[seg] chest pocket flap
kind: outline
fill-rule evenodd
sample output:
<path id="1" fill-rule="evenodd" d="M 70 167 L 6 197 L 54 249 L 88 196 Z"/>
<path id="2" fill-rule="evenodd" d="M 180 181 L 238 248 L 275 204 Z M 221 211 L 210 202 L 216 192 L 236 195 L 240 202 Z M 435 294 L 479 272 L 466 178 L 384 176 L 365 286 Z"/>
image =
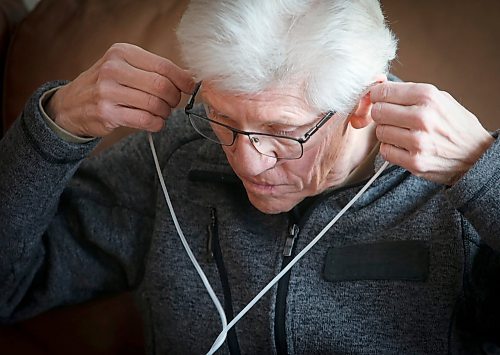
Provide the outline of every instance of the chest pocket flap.
<path id="1" fill-rule="evenodd" d="M 369 280 L 395 280 L 424 281 L 427 279 L 429 271 L 429 248 L 427 244 L 421 241 L 415 241 L 396 241 L 371 243 L 329 248 L 326 255 L 323 275 L 326 280 L 331 282 L 344 281 Z"/>

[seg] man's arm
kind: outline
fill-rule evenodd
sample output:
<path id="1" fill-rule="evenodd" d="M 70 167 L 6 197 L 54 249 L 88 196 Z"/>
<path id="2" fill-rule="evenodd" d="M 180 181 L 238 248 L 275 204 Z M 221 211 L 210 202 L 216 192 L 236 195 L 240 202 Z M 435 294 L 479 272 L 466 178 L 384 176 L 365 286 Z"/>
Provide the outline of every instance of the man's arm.
<path id="1" fill-rule="evenodd" d="M 45 124 L 38 106 L 41 94 L 61 83 L 50 83 L 37 91 L 28 102 L 23 113 L 0 142 L 0 219 L 2 226 L 0 233 L 0 289 L 0 317 L 5 320 L 15 313 L 20 304 L 25 301 L 25 297 L 36 282 L 43 283 L 44 274 L 51 273 L 47 268 L 58 266 L 48 264 L 51 239 L 45 234 L 58 210 L 58 201 L 65 187 L 82 161 L 94 148 L 98 141 L 92 141 L 85 144 L 73 144 L 62 140 Z"/>
<path id="2" fill-rule="evenodd" d="M 500 139 L 498 138 L 500 131 L 496 131 L 494 135 L 495 140 L 493 144 L 464 176 L 459 180 L 450 188 L 446 192 L 451 203 L 462 213 L 478 232 L 481 237 L 481 240 L 496 250 L 500 252 Z"/>
<path id="3" fill-rule="evenodd" d="M 29 317 L 51 307 L 83 301 L 101 294 L 134 287 L 142 278 L 143 258 L 148 248 L 152 228 L 155 178 L 153 163 L 144 133 L 120 142 L 96 157 L 85 159 L 97 143 L 97 139 L 75 142 L 66 140 L 54 130 L 40 108 L 41 99 L 44 93 L 62 84 L 56 82 L 40 87 L 27 104 L 25 110 L 0 142 L 0 222 L 0 322 L 8 322 Z M 122 44 L 111 48 L 95 65 L 72 82 L 58 89 L 47 103 L 47 112 L 57 125 L 75 136 L 92 137 L 104 136 L 120 126 L 139 127 L 153 131 L 161 129 L 173 105 L 177 105 L 181 90 L 160 73 L 148 71 L 148 68 L 173 76 L 177 85 L 189 87 L 191 80 L 186 72 L 166 60 L 137 47 Z"/>
<path id="4" fill-rule="evenodd" d="M 377 126 L 376 131 L 377 137 L 381 142 L 381 154 L 387 160 L 409 170 L 413 174 L 429 180 L 449 186 L 446 193 L 454 207 L 464 215 L 479 233 L 482 239 L 495 249 L 500 250 L 500 144 L 497 133 L 492 135 L 484 129 L 477 118 L 456 101 L 451 95 L 429 84 L 387 82 L 374 86 L 371 90 L 371 99 L 374 104 L 371 113 Z"/>

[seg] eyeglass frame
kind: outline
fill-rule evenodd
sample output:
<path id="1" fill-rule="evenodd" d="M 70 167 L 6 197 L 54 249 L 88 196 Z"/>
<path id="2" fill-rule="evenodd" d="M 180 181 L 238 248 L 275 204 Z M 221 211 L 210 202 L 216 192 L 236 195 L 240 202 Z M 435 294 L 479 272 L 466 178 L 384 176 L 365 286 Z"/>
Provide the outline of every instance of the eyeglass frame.
<path id="1" fill-rule="evenodd" d="M 192 111 L 194 106 L 196 96 L 201 86 L 202 80 L 196 84 L 195 89 L 184 109 L 185 114 L 189 117 L 193 115 L 199 118 L 224 127 L 230 130 L 233 134 L 233 136 L 231 144 L 225 144 L 219 141 L 215 141 L 207 137 L 199 132 L 190 120 L 190 122 L 194 129 L 203 137 L 217 144 L 225 146 L 232 146 L 236 140 L 238 134 L 247 136 L 252 144 L 253 148 L 260 154 L 267 156 L 271 156 L 260 152 L 255 146 L 250 136 L 253 135 L 258 135 L 270 137 L 273 137 L 295 141 L 299 143 L 301 147 L 301 153 L 299 157 L 295 158 L 287 158 L 275 157 L 276 159 L 291 160 L 296 160 L 302 158 L 304 151 L 303 144 L 307 142 L 321 127 L 329 121 L 329 119 L 335 115 L 336 111 L 332 110 L 327 111 L 323 117 L 301 137 L 299 138 L 292 137 L 267 133 L 256 132 L 240 130 L 209 118 L 205 116 L 196 113 Z"/>

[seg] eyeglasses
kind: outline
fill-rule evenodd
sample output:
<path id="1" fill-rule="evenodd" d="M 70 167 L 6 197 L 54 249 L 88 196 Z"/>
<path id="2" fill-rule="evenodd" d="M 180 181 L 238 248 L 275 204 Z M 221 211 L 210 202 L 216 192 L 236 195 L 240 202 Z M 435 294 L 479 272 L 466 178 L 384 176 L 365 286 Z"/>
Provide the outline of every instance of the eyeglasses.
<path id="1" fill-rule="evenodd" d="M 196 96 L 201 86 L 201 81 L 196 86 L 195 90 L 185 108 L 185 112 L 188 117 L 193 128 L 203 137 L 215 143 L 225 146 L 229 146 L 233 145 L 238 134 L 247 136 L 253 146 L 259 153 L 273 158 L 290 160 L 299 159 L 303 156 L 304 150 L 303 145 L 337 112 L 333 111 L 328 111 L 314 126 L 309 129 L 299 138 L 268 133 L 250 132 L 237 129 L 208 117 L 213 116 L 213 111 L 205 104 L 205 114 L 193 111 Z"/>

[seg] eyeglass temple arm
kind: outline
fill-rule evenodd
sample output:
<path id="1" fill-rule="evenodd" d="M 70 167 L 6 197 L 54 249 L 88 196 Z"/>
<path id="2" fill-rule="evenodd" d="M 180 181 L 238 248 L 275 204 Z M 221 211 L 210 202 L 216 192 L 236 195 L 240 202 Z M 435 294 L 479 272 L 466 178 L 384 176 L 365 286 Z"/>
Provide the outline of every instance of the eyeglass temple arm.
<path id="1" fill-rule="evenodd" d="M 187 105 L 185 107 L 184 111 L 187 113 L 193 109 L 195 98 L 201 86 L 202 82 L 201 81 L 196 84 L 195 89 L 189 100 Z"/>
<path id="2" fill-rule="evenodd" d="M 299 141 L 302 143 L 303 143 L 307 141 L 310 137 L 329 120 L 336 112 L 337 111 L 329 111 L 318 123 L 307 132 L 304 134 L 304 138 Z"/>

